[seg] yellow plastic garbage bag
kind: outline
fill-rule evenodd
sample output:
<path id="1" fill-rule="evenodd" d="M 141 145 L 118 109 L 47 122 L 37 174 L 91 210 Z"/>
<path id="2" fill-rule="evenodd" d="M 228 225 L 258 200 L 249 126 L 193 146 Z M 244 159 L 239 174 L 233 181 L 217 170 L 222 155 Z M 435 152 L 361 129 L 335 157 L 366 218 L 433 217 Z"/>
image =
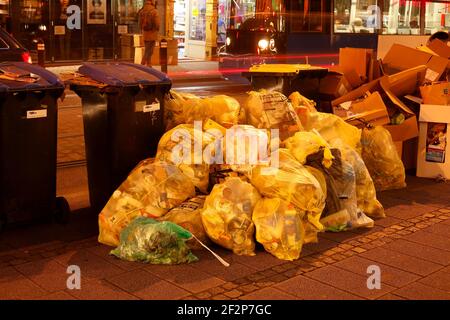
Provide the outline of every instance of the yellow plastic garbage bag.
<path id="1" fill-rule="evenodd" d="M 354 150 L 340 141 L 336 141 L 334 145 L 336 147 L 341 151 L 342 158 L 353 166 L 355 172 L 356 184 L 356 195 L 358 208 L 368 216 L 372 218 L 381 218 L 385 217 L 384 209 L 381 203 L 377 199 L 375 186 L 368 170 L 361 156 Z"/>
<path id="2" fill-rule="evenodd" d="M 252 172 L 249 176 L 251 182 L 262 195 L 266 197 L 273 198 L 277 197 L 289 202 L 296 206 L 300 211 L 306 215 L 308 221 L 312 223 L 317 229 L 322 230 L 322 226 L 319 221 L 322 212 L 325 206 L 325 202 L 326 196 L 316 178 L 299 162 L 294 157 L 287 149 L 279 149 L 276 153 L 279 160 L 278 166 L 266 166 L 260 165 L 253 168 Z"/>
<path id="3" fill-rule="evenodd" d="M 299 112 L 302 112 L 301 109 L 304 109 L 310 112 L 317 112 L 316 105 L 314 101 L 307 98 L 302 95 L 298 92 L 294 92 L 289 96 L 289 100 L 291 101 L 293 107 L 297 114 L 299 114 Z"/>
<path id="4" fill-rule="evenodd" d="M 204 229 L 201 217 L 201 212 L 203 208 L 206 197 L 204 196 L 199 196 L 188 200 L 170 211 L 158 220 L 163 221 L 169 221 L 174 223 L 182 227 L 194 235 L 199 240 L 204 243 L 208 243 L 209 238 L 207 237 L 205 229 Z M 188 246 L 192 249 L 200 249 L 203 247 L 194 239 L 192 239 L 187 241 Z"/>
<path id="5" fill-rule="evenodd" d="M 375 185 L 377 191 L 381 191 L 393 189 L 398 189 L 406 187 L 405 176 L 405 168 L 394 144 L 391 136 L 388 130 L 380 126 L 376 126 L 373 128 L 364 128 L 361 141 L 362 147 L 362 157 L 371 176 Z"/>
<path id="6" fill-rule="evenodd" d="M 328 168 L 332 165 L 333 156 L 332 155 L 328 144 L 322 137 L 317 134 L 313 132 L 297 132 L 294 136 L 289 138 L 285 142 L 284 140 L 284 145 L 299 162 L 304 165 L 307 161 L 307 157 L 318 152 L 322 149 L 324 149 L 323 165 Z"/>
<path id="7" fill-rule="evenodd" d="M 170 130 L 178 125 L 187 123 L 192 124 L 192 121 L 188 123 L 188 119 L 191 120 L 195 119 L 200 121 L 204 119 L 209 112 L 204 108 L 205 106 L 202 102 L 200 98 L 192 94 L 187 93 L 183 93 L 172 90 L 165 97 L 164 117 L 166 125 L 166 130 Z M 210 106 L 206 106 L 207 108 Z"/>
<path id="8" fill-rule="evenodd" d="M 139 216 L 144 216 L 152 218 L 160 217 L 189 198 L 195 196 L 195 188 L 190 179 L 183 174 L 178 168 L 172 165 L 149 159 L 142 162 L 133 170 L 125 181 L 113 194 L 99 216 L 99 242 L 108 245 L 117 246 L 119 242 L 119 235 L 123 228 L 127 226 L 132 219 Z"/>
<path id="9" fill-rule="evenodd" d="M 311 131 L 316 130 L 329 144 L 333 144 L 333 140 L 339 139 L 360 153 L 361 148 L 360 144 L 361 136 L 361 130 L 347 123 L 341 118 L 333 114 L 317 112 L 308 112 L 306 118 L 302 119 L 302 123 L 306 131 Z"/>
<path id="10" fill-rule="evenodd" d="M 278 92 L 269 92 L 263 91 L 257 92 L 253 91 L 248 93 L 248 97 L 244 103 L 248 123 L 256 128 L 273 129 L 279 129 L 279 136 L 282 141 L 291 136 L 296 132 L 303 129 L 301 123 L 294 109 L 286 96 Z"/>
<path id="11" fill-rule="evenodd" d="M 278 149 L 280 142 L 278 137 L 272 137 L 269 130 L 263 129 L 259 129 L 249 125 L 236 125 L 227 130 L 226 138 L 224 143 L 225 147 L 224 154 L 225 164 L 229 165 L 231 169 L 237 172 L 246 173 L 250 172 L 255 165 L 263 163 L 270 162 L 271 152 L 274 150 Z"/>
<path id="12" fill-rule="evenodd" d="M 194 185 L 201 193 L 206 193 L 208 188 L 209 174 L 209 161 L 205 161 L 203 152 L 206 147 L 215 141 L 215 136 L 205 133 L 199 128 L 190 124 L 184 124 L 176 127 L 163 135 L 159 142 L 156 157 L 158 160 L 167 162 L 171 164 L 175 164 L 186 176 L 190 178 Z M 201 146 L 196 148 L 196 145 Z"/>
<path id="13" fill-rule="evenodd" d="M 207 234 L 212 241 L 225 248 L 232 250 L 235 254 L 253 256 L 255 247 L 254 235 L 255 229 L 252 219 L 253 210 L 256 204 L 261 197 L 256 189 L 250 184 L 241 180 L 240 178 L 227 178 L 224 183 L 215 185 L 210 195 L 206 198 L 203 210 L 201 214 L 203 224 Z"/>
<path id="14" fill-rule="evenodd" d="M 253 219 L 256 229 L 256 240 L 264 246 L 265 250 L 279 259 L 293 261 L 300 257 L 305 235 L 304 227 L 302 222 L 303 214 L 290 203 L 278 198 L 263 198 L 258 201 L 253 212 Z"/>
<path id="15" fill-rule="evenodd" d="M 234 125 L 237 125 L 239 121 L 240 111 L 240 105 L 238 101 L 234 98 L 224 95 L 219 95 L 211 97 L 205 98 L 208 102 L 211 107 L 212 113 L 213 111 L 212 118 L 213 120 L 226 128 L 228 128 Z"/>
<path id="16" fill-rule="evenodd" d="M 171 90 L 165 99 L 165 112 L 166 130 L 169 130 L 181 124 L 193 124 L 195 120 L 204 122 L 210 118 L 226 128 L 238 124 L 240 113 L 240 105 L 238 101 L 230 96 L 222 95 L 202 98 L 192 94 L 181 93 Z"/>

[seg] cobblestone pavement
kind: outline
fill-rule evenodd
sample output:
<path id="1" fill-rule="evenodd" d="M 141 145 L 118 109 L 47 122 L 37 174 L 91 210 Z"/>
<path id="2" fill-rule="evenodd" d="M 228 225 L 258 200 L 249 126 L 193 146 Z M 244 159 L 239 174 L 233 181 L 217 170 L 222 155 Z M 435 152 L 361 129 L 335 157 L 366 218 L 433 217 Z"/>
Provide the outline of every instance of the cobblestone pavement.
<path id="1" fill-rule="evenodd" d="M 225 250 L 213 247 L 221 256 L 232 264 L 229 268 L 224 267 L 206 251 L 195 251 L 200 261 L 191 265 L 169 266 L 159 266 L 125 262 L 108 255 L 111 248 L 96 243 L 97 225 L 96 214 L 84 209 L 75 213 L 72 223 L 66 226 L 51 224 L 36 225 L 18 229 L 6 230 L 0 239 L 0 299 L 450 299 L 450 184 L 409 177 L 407 189 L 380 193 L 379 198 L 386 209 L 387 217 L 376 221 L 374 229 L 362 229 L 341 233 L 321 233 L 319 243 L 305 245 L 300 260 L 292 262 L 278 260 L 258 247 L 256 257 L 236 256 Z M 67 270 L 68 265 L 79 265 L 82 274 L 81 290 L 70 290 L 66 288 Z M 371 290 L 367 288 L 367 268 L 370 264 L 381 267 L 381 290 Z"/>

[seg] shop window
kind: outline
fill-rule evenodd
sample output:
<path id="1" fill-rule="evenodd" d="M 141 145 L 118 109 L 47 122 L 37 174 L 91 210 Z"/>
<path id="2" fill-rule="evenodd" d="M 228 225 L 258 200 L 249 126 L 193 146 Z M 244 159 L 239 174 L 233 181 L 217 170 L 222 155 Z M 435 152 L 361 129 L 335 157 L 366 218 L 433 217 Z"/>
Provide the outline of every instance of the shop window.
<path id="1" fill-rule="evenodd" d="M 9 0 L 0 0 L 0 26 L 6 28 L 9 17 Z"/>
<path id="2" fill-rule="evenodd" d="M 260 30 L 285 31 L 285 11 L 284 0 L 233 0 L 230 5 L 230 18 L 229 29 L 235 29 L 253 31 Z"/>
<path id="3" fill-rule="evenodd" d="M 291 9 L 290 13 L 291 29 L 292 32 L 323 32 L 323 0 L 291 0 Z"/>
<path id="4" fill-rule="evenodd" d="M 189 40 L 205 41 L 206 39 L 205 30 L 206 32 L 206 0 L 190 0 L 190 12 L 189 35 Z"/>
<path id="5" fill-rule="evenodd" d="M 424 34 L 432 34 L 436 32 L 441 30 L 448 31 L 450 30 L 450 1 L 442 1 L 438 2 L 432 1 L 426 3 L 425 8 L 425 27 Z"/>
<path id="6" fill-rule="evenodd" d="M 383 17 L 383 33 L 388 34 L 403 34 L 407 35 L 411 34 L 416 35 L 420 34 L 420 15 L 421 1 L 392 0 L 384 0 Z"/>
<path id="7" fill-rule="evenodd" d="M 230 8 L 230 14 L 229 12 L 230 17 L 229 26 L 230 29 L 242 29 L 244 25 L 245 21 L 249 20 L 251 21 L 255 19 L 256 11 L 256 0 L 237 0 L 231 1 Z"/>
<path id="8" fill-rule="evenodd" d="M 335 0 L 334 5 L 334 33 L 374 33 L 381 28 L 381 10 L 377 4 L 377 0 Z M 400 0 L 393 0 L 398 1 Z"/>

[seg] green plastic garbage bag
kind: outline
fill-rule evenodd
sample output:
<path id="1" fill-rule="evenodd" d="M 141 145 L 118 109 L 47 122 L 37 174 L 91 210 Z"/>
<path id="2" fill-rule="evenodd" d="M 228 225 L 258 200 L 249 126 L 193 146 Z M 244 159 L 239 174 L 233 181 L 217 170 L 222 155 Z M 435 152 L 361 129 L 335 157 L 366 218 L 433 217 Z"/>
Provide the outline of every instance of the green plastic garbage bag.
<path id="1" fill-rule="evenodd" d="M 169 221 L 159 222 L 153 219 L 145 217 L 136 217 L 121 233 L 119 246 L 115 249 L 111 251 L 111 254 L 123 260 L 132 261 L 137 261 L 154 264 L 173 264 L 190 263 L 199 260 L 190 250 L 186 243 L 186 241 L 192 238 L 192 234 L 188 231 L 177 225 Z"/>

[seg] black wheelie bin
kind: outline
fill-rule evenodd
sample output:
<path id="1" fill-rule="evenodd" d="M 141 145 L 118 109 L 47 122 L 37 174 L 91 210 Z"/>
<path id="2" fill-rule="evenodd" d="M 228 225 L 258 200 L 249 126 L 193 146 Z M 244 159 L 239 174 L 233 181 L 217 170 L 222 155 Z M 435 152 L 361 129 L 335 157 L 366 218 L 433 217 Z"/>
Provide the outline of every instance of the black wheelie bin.
<path id="1" fill-rule="evenodd" d="M 102 209 L 112 194 L 127 177 L 130 172 L 138 163 L 144 159 L 155 156 L 158 143 L 164 132 L 163 116 L 164 104 L 164 98 L 171 88 L 171 81 L 166 75 L 152 68 L 130 63 L 125 63 L 105 62 L 107 63 L 85 63 L 78 70 L 78 76 L 68 81 L 70 88 L 78 94 L 82 100 L 85 143 L 91 208 L 97 212 Z"/>
<path id="2" fill-rule="evenodd" d="M 40 67 L 22 62 L 6 62 L 0 64 L 0 108 L 1 112 L 0 139 L 0 227 L 7 223 L 21 223 L 45 218 L 54 215 L 59 222 L 66 222 L 70 213 L 69 205 L 65 199 L 56 197 L 57 128 L 57 99 L 64 93 L 64 86 L 57 76 Z"/>

